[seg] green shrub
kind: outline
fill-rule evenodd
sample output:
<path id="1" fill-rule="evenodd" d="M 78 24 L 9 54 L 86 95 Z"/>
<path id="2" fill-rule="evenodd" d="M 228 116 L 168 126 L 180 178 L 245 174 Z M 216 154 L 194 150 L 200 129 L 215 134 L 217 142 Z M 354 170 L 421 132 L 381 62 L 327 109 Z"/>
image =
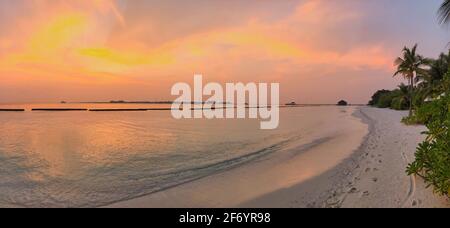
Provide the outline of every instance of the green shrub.
<path id="1" fill-rule="evenodd" d="M 376 107 L 381 108 L 389 108 L 397 110 L 406 110 L 409 108 L 409 104 L 407 96 L 401 90 L 397 89 L 392 91 L 386 90 L 381 90 L 377 92 L 369 103 Z"/>
<path id="2" fill-rule="evenodd" d="M 407 110 L 409 106 L 408 101 L 408 100 L 403 97 L 396 97 L 392 100 L 390 108 L 394 109 L 395 110 Z"/>
<path id="3" fill-rule="evenodd" d="M 390 93 L 382 95 L 378 101 L 375 106 L 379 108 L 390 108 L 391 106 L 392 100 L 393 102 L 394 96 L 393 97 L 392 92 L 390 92 Z"/>
<path id="4" fill-rule="evenodd" d="M 434 107 L 433 103 L 428 102 L 423 104 L 417 108 L 417 109 L 412 116 L 407 116 L 402 119 L 402 123 L 406 124 L 407 125 L 422 125 L 426 124 L 431 120 Z"/>
<path id="5" fill-rule="evenodd" d="M 376 92 L 372 97 L 371 101 L 369 101 L 368 105 L 373 106 L 377 106 L 377 104 L 378 104 L 381 97 L 387 94 L 391 93 L 391 91 L 389 90 L 380 90 Z"/>
<path id="6" fill-rule="evenodd" d="M 407 116 L 402 119 L 401 122 L 407 125 L 423 125 L 424 123 L 420 120 L 418 119 L 416 115 L 412 115 L 414 116 Z"/>
<path id="7" fill-rule="evenodd" d="M 428 136 L 425 142 L 420 144 L 416 152 L 416 160 L 408 166 L 407 171 L 409 175 L 413 174 L 417 174 L 423 177 L 427 183 L 434 186 L 436 192 L 444 195 L 448 195 L 450 191 L 450 111 L 450 96 L 448 92 L 447 95 L 441 98 L 423 105 L 416 113 L 416 119 L 422 121 L 426 124 L 428 131 L 424 133 Z"/>
<path id="8" fill-rule="evenodd" d="M 439 112 L 439 106 L 436 105 L 436 102 L 423 102 L 423 104 L 419 106 L 418 107 L 415 111 L 413 116 L 403 118 L 402 122 L 409 125 L 414 125 L 416 124 L 425 125 L 431 121 L 434 113 Z"/>

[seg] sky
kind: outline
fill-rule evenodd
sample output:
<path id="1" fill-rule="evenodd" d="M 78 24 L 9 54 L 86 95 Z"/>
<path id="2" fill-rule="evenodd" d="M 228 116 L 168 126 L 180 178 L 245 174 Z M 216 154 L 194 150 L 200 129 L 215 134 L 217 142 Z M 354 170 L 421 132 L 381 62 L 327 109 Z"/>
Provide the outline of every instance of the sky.
<path id="1" fill-rule="evenodd" d="M 0 103 L 34 102 L 134 100 L 174 100 L 169 91 L 176 82 L 192 83 L 194 74 L 203 74 L 205 82 L 233 83 L 240 82 L 280 82 L 280 97 L 282 102 L 312 103 L 334 103 L 342 98 L 352 103 L 366 103 L 377 89 L 394 89 L 403 79 L 392 79 L 394 69 L 393 62 L 404 46 L 419 44 L 418 52 L 427 57 L 437 57 L 440 52 L 447 52 L 450 34 L 449 28 L 438 25 L 436 12 L 443 0 L 341 0 L 337 1 L 321 0 L 249 0 L 245 1 L 197 0 L 182 1 L 172 0 L 157 1 L 151 0 L 0 0 Z"/>

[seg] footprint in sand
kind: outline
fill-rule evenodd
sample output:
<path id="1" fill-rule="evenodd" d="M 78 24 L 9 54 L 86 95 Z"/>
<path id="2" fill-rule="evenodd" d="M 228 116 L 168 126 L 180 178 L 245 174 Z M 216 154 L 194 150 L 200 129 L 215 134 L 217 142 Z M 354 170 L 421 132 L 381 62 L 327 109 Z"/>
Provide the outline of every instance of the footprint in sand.
<path id="1" fill-rule="evenodd" d="M 366 197 L 370 195 L 369 191 L 364 191 L 361 196 L 362 197 Z"/>

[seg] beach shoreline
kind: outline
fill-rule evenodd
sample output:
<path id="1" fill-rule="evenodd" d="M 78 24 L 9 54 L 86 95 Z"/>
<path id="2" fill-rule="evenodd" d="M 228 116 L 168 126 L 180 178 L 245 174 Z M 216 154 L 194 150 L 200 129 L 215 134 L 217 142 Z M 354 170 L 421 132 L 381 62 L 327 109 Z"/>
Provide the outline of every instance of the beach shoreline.
<path id="1" fill-rule="evenodd" d="M 291 149 L 280 156 L 267 157 L 233 169 L 219 173 L 156 193 L 112 204 L 105 207 L 191 207 L 226 207 L 241 208 L 254 207 L 258 208 L 269 207 L 273 208 L 336 207 L 449 207 L 449 202 L 446 198 L 435 195 L 432 190 L 426 186 L 420 178 L 406 176 L 405 170 L 406 165 L 413 159 L 415 148 L 425 137 L 419 133 L 424 130 L 424 126 L 406 126 L 400 123 L 400 119 L 406 113 L 391 110 L 366 107 L 360 107 L 353 110 L 352 116 L 359 119 L 365 125 L 366 129 L 356 128 L 351 131 L 355 140 L 349 140 L 349 134 L 339 137 L 327 138 L 314 142 L 300 148 Z M 262 181 L 261 175 L 266 175 L 269 182 L 283 175 L 299 175 L 296 166 L 301 162 L 305 162 L 305 153 L 320 153 L 328 149 L 339 150 L 339 143 L 355 145 L 356 140 L 360 144 L 355 148 L 335 166 L 316 176 L 309 178 L 290 177 L 292 183 L 279 188 L 259 192 L 254 189 L 263 188 L 269 183 Z M 396 138 L 389 135 L 404 134 Z M 280 163 L 289 165 L 279 166 Z"/>

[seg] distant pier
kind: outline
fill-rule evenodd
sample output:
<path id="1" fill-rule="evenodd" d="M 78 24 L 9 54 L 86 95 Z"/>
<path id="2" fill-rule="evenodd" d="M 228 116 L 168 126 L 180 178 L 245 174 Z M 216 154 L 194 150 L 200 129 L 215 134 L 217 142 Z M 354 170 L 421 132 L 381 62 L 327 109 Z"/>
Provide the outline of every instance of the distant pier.
<path id="1" fill-rule="evenodd" d="M 55 112 L 59 112 L 66 111 L 64 112 L 71 111 L 88 111 L 88 109 L 78 108 L 35 108 L 30 111 L 42 111 Z"/>
<path id="2" fill-rule="evenodd" d="M 24 109 L 0 109 L 0 112 L 23 112 L 26 110 Z"/>
<path id="3" fill-rule="evenodd" d="M 148 109 L 89 109 L 90 112 L 133 112 L 148 111 Z"/>

